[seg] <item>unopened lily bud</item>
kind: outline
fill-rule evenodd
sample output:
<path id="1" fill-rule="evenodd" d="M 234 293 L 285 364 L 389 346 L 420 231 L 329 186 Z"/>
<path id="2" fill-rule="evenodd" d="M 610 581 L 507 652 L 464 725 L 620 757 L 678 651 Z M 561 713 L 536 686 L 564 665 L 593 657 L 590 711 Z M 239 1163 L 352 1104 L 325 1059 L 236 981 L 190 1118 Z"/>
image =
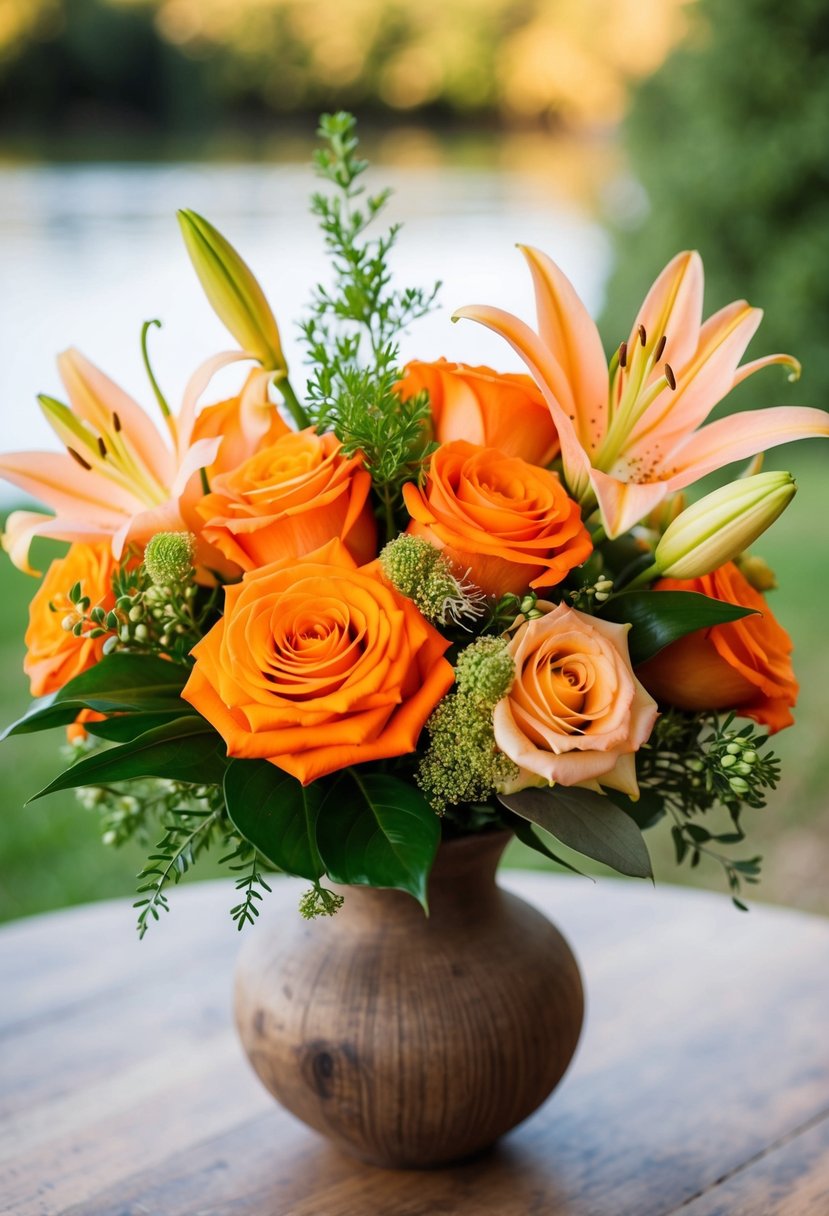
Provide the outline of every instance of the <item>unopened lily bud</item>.
<path id="1" fill-rule="evenodd" d="M 261 287 L 250 269 L 233 247 L 207 220 L 191 210 L 179 210 L 178 218 L 189 255 L 209 302 L 217 315 L 242 348 L 257 358 L 264 368 L 284 375 L 287 371 L 277 323 Z"/>
<path id="2" fill-rule="evenodd" d="M 797 487 L 791 475 L 785 472 L 767 472 L 739 480 L 709 494 L 687 508 L 667 529 L 656 548 L 655 562 L 661 575 L 672 578 L 687 579 L 704 576 L 732 560 L 757 539 L 779 516 L 794 496 Z"/>
<path id="3" fill-rule="evenodd" d="M 749 554 L 743 554 L 737 560 L 737 564 L 742 574 L 753 588 L 762 593 L 776 589 L 778 585 L 775 574 L 766 561 L 761 557 Z"/>
<path id="4" fill-rule="evenodd" d="M 195 552 L 195 538 L 190 532 L 162 532 L 154 535 L 147 544 L 144 556 L 144 565 L 154 585 L 162 587 L 173 587 L 189 579 L 192 571 Z"/>

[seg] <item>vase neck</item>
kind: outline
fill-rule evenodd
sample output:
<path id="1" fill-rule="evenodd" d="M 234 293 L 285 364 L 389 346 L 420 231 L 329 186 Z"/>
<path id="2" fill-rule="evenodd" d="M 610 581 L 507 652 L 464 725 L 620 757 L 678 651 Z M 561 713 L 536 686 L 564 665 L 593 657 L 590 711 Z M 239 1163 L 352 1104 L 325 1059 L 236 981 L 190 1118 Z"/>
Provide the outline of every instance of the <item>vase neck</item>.
<path id="1" fill-rule="evenodd" d="M 487 831 L 442 842 L 438 850 L 428 883 L 429 918 L 432 922 L 448 918 L 478 920 L 497 899 L 495 876 L 498 864 L 511 836 L 509 831 Z M 345 906 L 333 922 L 367 918 L 399 921 L 423 921 L 423 911 L 411 896 L 396 890 L 352 886 L 338 888 L 345 897 Z"/>

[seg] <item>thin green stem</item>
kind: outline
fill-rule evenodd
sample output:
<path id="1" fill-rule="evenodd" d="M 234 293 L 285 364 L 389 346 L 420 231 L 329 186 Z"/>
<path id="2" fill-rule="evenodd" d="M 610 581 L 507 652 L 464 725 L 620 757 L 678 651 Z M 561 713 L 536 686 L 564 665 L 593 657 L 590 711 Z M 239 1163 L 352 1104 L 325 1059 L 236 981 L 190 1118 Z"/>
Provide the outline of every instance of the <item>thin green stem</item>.
<path id="1" fill-rule="evenodd" d="M 165 419 L 171 420 L 172 416 L 170 408 L 153 372 L 149 358 L 147 338 L 149 329 L 153 327 L 162 328 L 162 322 L 158 319 L 152 319 L 144 322 L 141 333 L 141 344 L 142 356 L 146 372 L 155 397 Z"/>
<path id="2" fill-rule="evenodd" d="M 311 421 L 305 409 L 297 397 L 287 377 L 275 379 L 275 383 L 298 429 L 302 430 L 308 427 Z"/>
<path id="3" fill-rule="evenodd" d="M 653 563 L 629 582 L 624 588 L 625 591 L 633 590 L 641 587 L 651 582 L 659 576 L 660 572 L 658 565 Z"/>

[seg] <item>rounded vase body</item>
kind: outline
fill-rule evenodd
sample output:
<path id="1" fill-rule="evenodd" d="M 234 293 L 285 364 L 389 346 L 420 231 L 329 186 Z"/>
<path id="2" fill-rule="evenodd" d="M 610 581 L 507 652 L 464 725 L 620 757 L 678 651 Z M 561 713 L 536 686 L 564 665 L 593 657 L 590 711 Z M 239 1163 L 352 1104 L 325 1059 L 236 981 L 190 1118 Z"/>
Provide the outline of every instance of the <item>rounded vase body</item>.
<path id="1" fill-rule="evenodd" d="M 562 1077 L 575 1051 L 583 1019 L 583 993 L 578 967 L 566 941 L 541 913 L 495 884 L 495 869 L 509 836 L 501 832 L 467 837 L 442 844 L 429 882 L 429 917 L 405 892 L 348 887 L 344 906 L 336 916 L 312 922 L 283 918 L 277 929 L 264 926 L 250 935 L 241 954 L 236 976 L 236 1019 L 242 1042 L 261 1081 L 290 1112 L 350 1153 L 385 1167 L 429 1167 L 460 1160 L 487 1147 L 538 1108 Z"/>

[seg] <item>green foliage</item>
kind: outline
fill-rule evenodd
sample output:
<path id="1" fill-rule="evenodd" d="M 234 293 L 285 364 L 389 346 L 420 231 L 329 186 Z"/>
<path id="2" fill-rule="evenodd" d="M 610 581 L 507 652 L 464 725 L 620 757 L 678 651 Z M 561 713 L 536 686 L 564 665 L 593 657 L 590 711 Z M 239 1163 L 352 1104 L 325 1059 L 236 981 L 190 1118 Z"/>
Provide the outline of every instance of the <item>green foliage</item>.
<path id="1" fill-rule="evenodd" d="M 298 780 L 266 761 L 233 760 L 229 765 L 224 780 L 224 794 L 229 816 L 241 835 L 255 845 L 260 854 L 280 870 L 315 882 L 325 871 L 316 843 L 316 828 L 324 787 L 318 782 L 304 788 Z"/>
<path id="2" fill-rule="evenodd" d="M 598 611 L 603 619 L 619 623 L 630 623 L 629 645 L 631 661 L 634 667 L 652 657 L 669 644 L 697 630 L 740 619 L 753 614 L 754 610 L 717 600 L 695 592 L 657 591 L 624 591 L 610 598 Z"/>
<path id="3" fill-rule="evenodd" d="M 68 768 L 34 796 L 33 801 L 59 790 L 128 780 L 135 777 L 159 777 L 187 783 L 221 783 L 226 765 L 224 743 L 209 724 L 201 717 L 193 713 L 163 723 L 116 747 L 94 752 Z"/>
<path id="4" fill-rule="evenodd" d="M 317 844 L 329 878 L 338 883 L 396 889 L 408 892 L 427 910 L 427 881 L 441 837 L 440 822 L 421 793 L 406 781 L 381 773 L 352 768 L 345 771 L 328 785 L 317 823 Z"/>
<path id="5" fill-rule="evenodd" d="M 704 854 L 721 865 L 737 907 L 745 907 L 737 897 L 742 881 L 750 884 L 758 881 L 761 857 L 735 860 L 715 849 L 714 845 L 728 846 L 741 843 L 746 837 L 740 821 L 744 807 L 761 810 L 766 804 L 767 791 L 776 789 L 781 768 L 775 755 L 765 749 L 769 739 L 750 724 L 736 731 L 733 713 L 721 722 L 715 713 L 688 715 L 672 709 L 659 718 L 650 739 L 637 755 L 637 771 L 643 795 L 657 796 L 662 807 L 673 818 L 672 833 L 678 865 L 687 859 L 694 868 Z M 696 821 L 719 807 L 726 811 L 731 821 L 723 832 Z"/>
<path id="6" fill-rule="evenodd" d="M 396 224 L 379 237 L 366 237 L 366 230 L 382 213 L 391 192 L 367 195 L 361 181 L 368 164 L 357 156 L 356 120 L 349 114 L 322 115 L 319 134 L 325 145 L 315 154 L 315 170 L 332 187 L 332 193 L 315 192 L 311 209 L 319 220 L 333 268 L 333 287 L 317 286 L 303 330 L 312 371 L 308 386 L 310 419 L 320 430 L 334 430 L 348 455 L 361 451 L 382 505 L 388 540 L 395 536 L 394 515 L 402 484 L 417 477 L 430 445 L 428 401 L 421 395 L 402 402 L 394 389 L 400 377 L 398 339 L 401 332 L 432 308 L 440 284 L 428 292 L 418 288 L 393 289 L 389 259 L 400 229 Z"/>
<path id="7" fill-rule="evenodd" d="M 768 371 L 737 392 L 738 401 L 823 404 L 829 399 L 829 351 L 825 339 L 825 318 L 829 310 L 829 200 L 826 150 L 829 145 L 829 25 L 824 0 L 729 0 L 700 0 L 688 10 L 692 32 L 656 73 L 638 87 L 625 127 L 632 172 L 646 189 L 649 207 L 618 221 L 617 264 L 602 325 L 610 348 L 626 337 L 632 321 L 631 300 L 638 300 L 658 270 L 679 249 L 697 247 L 705 260 L 707 304 L 713 309 L 745 296 L 765 309 L 765 318 L 754 348 L 759 353 L 782 350 L 796 355 L 805 366 L 801 385 L 789 390 L 780 371 Z"/>
<path id="8" fill-rule="evenodd" d="M 177 884 L 204 851 L 208 848 L 219 829 L 225 811 L 220 797 L 215 790 L 204 790 L 203 806 L 196 802 L 183 807 L 169 807 L 164 818 L 164 833 L 138 877 L 138 893 L 140 897 L 133 905 L 139 910 L 137 922 L 139 938 L 143 938 L 152 920 L 157 922 L 161 911 L 170 911 L 166 893 L 171 884 Z"/>
<path id="9" fill-rule="evenodd" d="M 528 788 L 515 794 L 499 795 L 499 801 L 512 813 L 541 827 L 564 845 L 625 875 L 643 878 L 653 878 L 649 854 L 641 831 L 631 817 L 613 803 L 609 797 L 587 789 L 557 785 L 553 787 Z"/>
<path id="10" fill-rule="evenodd" d="M 24 715 L 6 729 L 0 739 L 17 734 L 30 733 L 73 722 L 82 709 L 91 709 L 97 712 L 168 717 L 182 715 L 181 691 L 189 673 L 186 668 L 160 658 L 129 653 L 117 653 L 106 656 L 95 665 L 66 683 L 58 692 L 34 701 Z"/>

